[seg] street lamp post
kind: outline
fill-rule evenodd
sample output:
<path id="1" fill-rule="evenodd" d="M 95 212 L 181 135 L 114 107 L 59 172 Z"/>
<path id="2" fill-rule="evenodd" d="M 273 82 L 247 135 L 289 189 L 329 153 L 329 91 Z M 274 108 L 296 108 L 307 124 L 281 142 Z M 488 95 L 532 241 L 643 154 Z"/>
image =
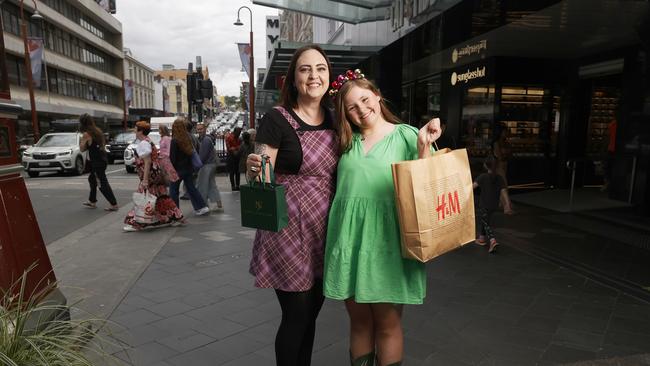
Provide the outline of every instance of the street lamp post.
<path id="1" fill-rule="evenodd" d="M 250 14 L 250 46 L 249 69 L 249 112 L 250 110 L 249 127 L 251 128 L 255 128 L 255 98 L 254 75 L 255 72 L 254 67 L 254 56 L 253 39 L 252 16 L 252 11 L 249 7 L 245 6 L 241 6 L 238 10 L 237 15 L 237 21 L 233 24 L 237 26 L 242 26 L 243 24 L 240 19 L 240 12 L 243 7 L 248 10 Z"/>
<path id="2" fill-rule="evenodd" d="M 24 0 L 20 0 L 21 30 L 24 45 L 25 61 L 24 60 L 25 68 L 25 72 L 27 76 L 31 113 L 31 119 L 34 136 L 34 144 L 40 139 L 40 128 L 37 116 L 33 85 L 33 77 L 32 73 L 30 55 L 27 38 L 27 24 L 25 20 L 23 6 Z M 38 11 L 36 1 L 32 0 L 34 4 L 35 13 L 31 16 L 32 19 L 42 21 L 43 18 Z"/>

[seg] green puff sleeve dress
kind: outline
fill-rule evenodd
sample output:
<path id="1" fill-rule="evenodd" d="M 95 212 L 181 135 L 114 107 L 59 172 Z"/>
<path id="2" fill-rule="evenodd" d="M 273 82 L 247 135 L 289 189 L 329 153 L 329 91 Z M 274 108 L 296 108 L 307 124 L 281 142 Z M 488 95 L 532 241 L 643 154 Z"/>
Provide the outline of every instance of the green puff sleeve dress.
<path id="1" fill-rule="evenodd" d="M 353 298 L 359 303 L 422 304 L 426 291 L 426 278 L 425 265 L 418 261 L 402 258 L 401 253 L 399 225 L 395 203 L 391 164 L 407 160 L 417 159 L 417 128 L 404 124 L 398 124 L 394 130 L 379 141 L 365 155 L 359 134 L 354 133 L 351 149 L 342 155 L 338 165 L 336 193 L 330 210 L 325 251 L 324 292 L 326 297 L 339 300 Z"/>

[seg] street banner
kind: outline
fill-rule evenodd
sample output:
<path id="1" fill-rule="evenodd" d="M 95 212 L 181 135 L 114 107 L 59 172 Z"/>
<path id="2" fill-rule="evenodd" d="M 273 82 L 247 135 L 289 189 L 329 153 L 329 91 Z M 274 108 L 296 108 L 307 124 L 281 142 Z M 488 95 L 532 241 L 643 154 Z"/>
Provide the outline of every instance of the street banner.
<path id="1" fill-rule="evenodd" d="M 110 4 L 108 0 L 100 0 L 99 3 L 100 7 L 101 7 L 106 11 L 110 13 Z"/>
<path id="2" fill-rule="evenodd" d="M 243 68 L 246 72 L 247 73 L 247 77 L 250 77 L 250 56 L 251 52 L 250 51 L 250 47 L 248 43 L 237 43 L 239 53 Z"/>
<path id="3" fill-rule="evenodd" d="M 124 82 L 125 104 L 126 103 L 127 108 L 130 106 L 133 99 L 133 82 L 132 80 L 126 79 Z"/>
<path id="4" fill-rule="evenodd" d="M 30 57 L 31 67 L 33 82 L 34 87 L 40 88 L 41 84 L 41 79 L 43 60 L 43 38 L 34 38 L 30 37 L 28 40 L 28 46 Z"/>
<path id="5" fill-rule="evenodd" d="M 114 14 L 116 13 L 116 1 L 114 0 L 99 0 L 98 2 L 99 6 L 109 13 Z"/>

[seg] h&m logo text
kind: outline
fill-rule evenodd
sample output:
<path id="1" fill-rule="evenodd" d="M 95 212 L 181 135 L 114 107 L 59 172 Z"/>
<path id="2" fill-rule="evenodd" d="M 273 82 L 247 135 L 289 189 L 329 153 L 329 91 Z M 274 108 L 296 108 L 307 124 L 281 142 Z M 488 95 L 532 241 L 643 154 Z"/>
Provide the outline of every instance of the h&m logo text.
<path id="1" fill-rule="evenodd" d="M 461 213 L 461 209 L 459 201 L 458 190 L 453 192 L 445 193 L 437 197 L 437 203 L 436 210 L 438 214 L 438 222 L 446 219 L 453 215 Z"/>

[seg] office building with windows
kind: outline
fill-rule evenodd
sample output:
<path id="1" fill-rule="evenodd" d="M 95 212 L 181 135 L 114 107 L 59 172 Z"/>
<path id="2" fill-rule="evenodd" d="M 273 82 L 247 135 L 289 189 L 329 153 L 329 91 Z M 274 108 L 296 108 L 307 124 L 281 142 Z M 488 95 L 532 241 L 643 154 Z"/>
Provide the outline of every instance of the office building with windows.
<path id="1" fill-rule="evenodd" d="M 124 116 L 123 77 L 122 24 L 95 1 L 44 0 L 37 2 L 38 11 L 45 18 L 41 21 L 30 19 L 35 10 L 33 2 L 24 2 L 24 15 L 28 25 L 28 37 L 39 37 L 44 39 L 44 51 L 40 85 L 35 90 L 35 101 L 41 134 L 57 127 L 56 121 L 65 120 L 74 121 L 83 113 L 89 113 L 103 129 L 121 127 Z M 21 35 L 19 2 L 13 1 L 3 1 L 0 5 L 7 57 L 7 66 L 12 98 L 25 109 L 18 121 L 18 137 L 28 143 L 33 135 L 28 92 L 24 63 L 24 47 Z"/>
<path id="2" fill-rule="evenodd" d="M 130 101 L 127 100 L 128 107 L 134 109 L 154 109 L 154 103 L 155 92 L 154 87 L 154 70 L 137 60 L 130 49 L 124 47 L 124 64 L 125 82 L 130 81 L 132 92 L 132 96 Z"/>

